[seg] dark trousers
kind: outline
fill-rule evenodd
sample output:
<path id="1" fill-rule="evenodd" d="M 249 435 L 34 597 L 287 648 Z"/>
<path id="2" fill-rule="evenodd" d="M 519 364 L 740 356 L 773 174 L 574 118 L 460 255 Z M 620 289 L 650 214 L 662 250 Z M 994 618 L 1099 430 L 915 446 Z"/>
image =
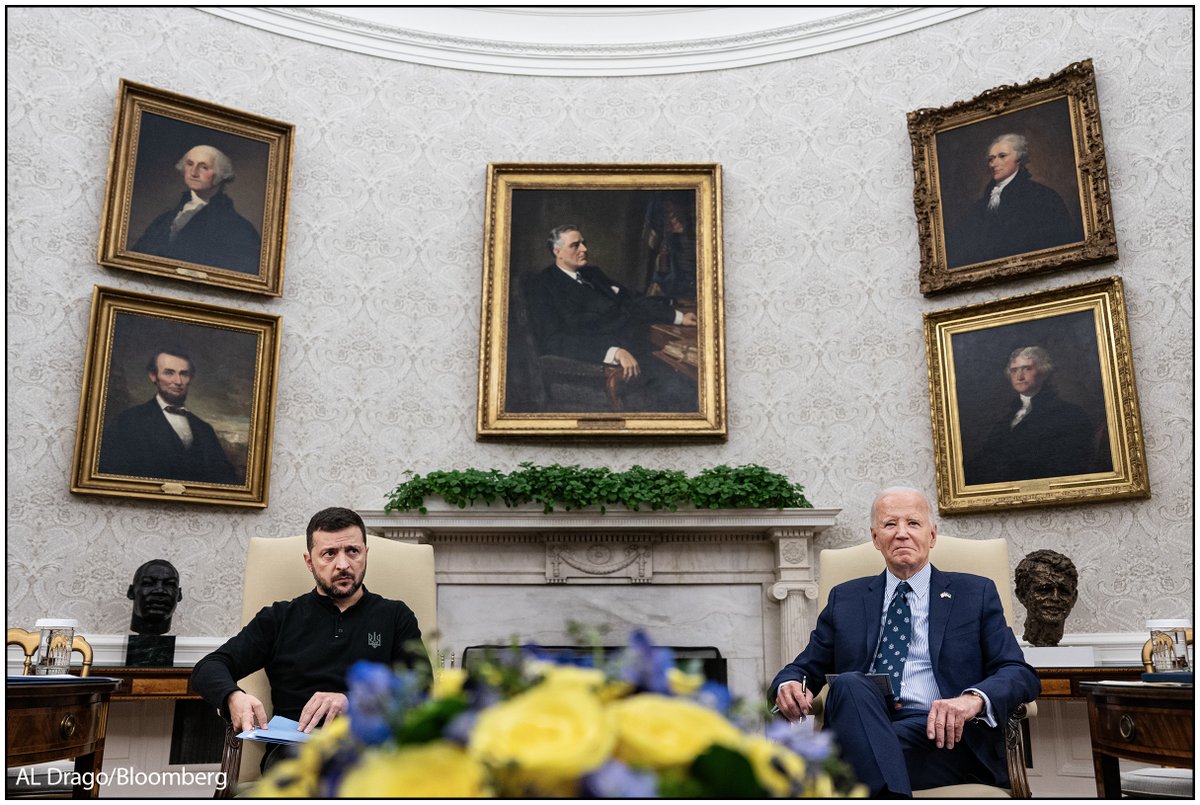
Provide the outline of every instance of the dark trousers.
<path id="1" fill-rule="evenodd" d="M 854 769 L 859 781 L 869 788 L 869 796 L 911 796 L 913 790 L 971 782 L 996 784 L 991 774 L 962 740 L 952 750 L 940 749 L 926 737 L 928 711 L 909 708 L 889 711 L 882 693 L 862 672 L 841 673 L 830 686 L 825 708 L 825 726 L 832 731 L 845 759 Z M 978 728 L 968 723 L 967 729 Z"/>

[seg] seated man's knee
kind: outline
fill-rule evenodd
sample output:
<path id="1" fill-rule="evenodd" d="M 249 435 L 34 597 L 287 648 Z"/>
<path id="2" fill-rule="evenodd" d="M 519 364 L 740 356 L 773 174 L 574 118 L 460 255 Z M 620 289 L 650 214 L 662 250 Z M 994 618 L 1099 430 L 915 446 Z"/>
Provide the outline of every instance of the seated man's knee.
<path id="1" fill-rule="evenodd" d="M 839 674 L 831 684 L 828 696 L 831 701 L 836 697 L 851 695 L 855 696 L 862 695 L 863 691 L 873 691 L 877 690 L 873 682 L 862 672 L 846 672 Z"/>

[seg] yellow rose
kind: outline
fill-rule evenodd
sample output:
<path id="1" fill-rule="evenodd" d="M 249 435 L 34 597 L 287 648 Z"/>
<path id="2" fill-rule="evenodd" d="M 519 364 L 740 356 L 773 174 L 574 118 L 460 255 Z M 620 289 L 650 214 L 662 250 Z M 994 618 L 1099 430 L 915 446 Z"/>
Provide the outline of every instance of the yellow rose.
<path id="1" fill-rule="evenodd" d="M 593 691 L 598 690 L 605 682 L 605 673 L 598 669 L 575 666 L 557 665 L 552 665 L 543 669 L 543 681 L 539 684 L 546 685 L 573 685 Z"/>
<path id="2" fill-rule="evenodd" d="M 262 780 L 258 782 L 246 796 L 250 798 L 275 798 L 290 799 L 311 798 L 317 795 L 317 771 L 315 765 L 305 764 L 301 760 L 288 758 L 277 762 Z M 234 779 L 228 782 L 236 788 L 238 782 Z"/>
<path id="3" fill-rule="evenodd" d="M 616 756 L 632 765 L 656 768 L 685 765 L 714 743 L 737 746 L 742 734 L 719 714 L 691 701 L 647 693 L 633 696 L 609 705 L 616 718 L 618 736 Z"/>
<path id="4" fill-rule="evenodd" d="M 445 668 L 435 670 L 431 694 L 432 699 L 440 699 L 452 697 L 461 692 L 467 677 L 466 669 L 458 668 Z"/>
<path id="5" fill-rule="evenodd" d="M 744 754 L 750 761 L 759 783 L 774 797 L 792 796 L 801 792 L 793 790 L 793 784 L 801 782 L 805 769 L 804 760 L 786 747 L 761 736 L 746 737 L 741 747 Z"/>
<path id="6" fill-rule="evenodd" d="M 338 790 L 338 797 L 355 798 L 395 797 L 416 798 L 473 798 L 489 796 L 484 768 L 455 744 L 448 741 L 435 741 L 430 743 L 383 750 L 368 750 L 357 765 L 347 773 Z"/>
<path id="7" fill-rule="evenodd" d="M 602 765 L 610 756 L 615 740 L 614 729 L 599 699 L 594 693 L 574 685 L 541 685 L 484 711 L 479 717 L 470 739 L 469 749 L 473 755 L 496 772 L 505 772 L 504 793 L 570 796 L 578 778 Z"/>
<path id="8" fill-rule="evenodd" d="M 695 692 L 704 684 L 705 679 L 704 675 L 688 674 L 675 667 L 667 669 L 667 681 L 671 692 L 678 696 L 687 696 Z"/>
<path id="9" fill-rule="evenodd" d="M 349 736 L 350 726 L 350 720 L 346 715 L 341 715 L 314 732 L 309 740 L 299 746 L 298 759 L 307 766 L 315 770 L 322 760 L 335 752 L 341 742 Z"/>

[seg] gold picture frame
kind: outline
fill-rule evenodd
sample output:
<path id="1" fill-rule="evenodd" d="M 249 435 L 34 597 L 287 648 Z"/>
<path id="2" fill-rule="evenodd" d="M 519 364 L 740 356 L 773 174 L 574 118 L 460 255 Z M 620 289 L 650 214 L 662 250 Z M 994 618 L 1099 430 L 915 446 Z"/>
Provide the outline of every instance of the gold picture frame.
<path id="1" fill-rule="evenodd" d="M 279 316 L 243 311 L 208 304 L 96 286 L 93 295 L 71 484 L 72 493 L 258 507 L 267 507 L 281 321 Z"/>
<path id="2" fill-rule="evenodd" d="M 1150 492 L 1122 281 L 1112 278 L 928 314 L 924 317 L 939 509 L 948 514 L 986 510 L 1148 497 Z"/>
<path id="3" fill-rule="evenodd" d="M 101 265 L 236 290 L 280 297 L 282 293 L 294 131 L 293 125 L 121 79 L 119 83 L 97 259 Z"/>
<path id="4" fill-rule="evenodd" d="M 495 163 L 488 165 L 476 437 L 664 437 L 725 439 L 727 435 L 725 390 L 721 172 L 719 164 L 599 164 Z M 550 246 L 551 232 L 575 226 L 572 242 L 579 270 L 559 270 L 561 255 Z"/>
<path id="5" fill-rule="evenodd" d="M 925 108 L 908 113 L 914 175 L 914 200 L 920 249 L 920 289 L 925 296 L 1114 259 L 1118 253 L 1095 76 L 1091 60 L 1083 60 L 1043 79 L 991 89 L 973 99 L 942 108 Z"/>

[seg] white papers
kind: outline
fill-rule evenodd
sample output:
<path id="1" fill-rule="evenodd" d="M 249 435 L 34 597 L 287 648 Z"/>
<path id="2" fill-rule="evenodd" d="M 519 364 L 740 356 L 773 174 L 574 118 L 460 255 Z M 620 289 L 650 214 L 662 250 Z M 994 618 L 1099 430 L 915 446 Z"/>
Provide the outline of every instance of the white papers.
<path id="1" fill-rule="evenodd" d="M 299 730 L 299 725 L 297 721 L 276 715 L 272 717 L 265 728 L 252 729 L 239 733 L 238 738 L 276 744 L 296 744 L 305 742 L 311 738 L 314 733 L 306 733 Z"/>

